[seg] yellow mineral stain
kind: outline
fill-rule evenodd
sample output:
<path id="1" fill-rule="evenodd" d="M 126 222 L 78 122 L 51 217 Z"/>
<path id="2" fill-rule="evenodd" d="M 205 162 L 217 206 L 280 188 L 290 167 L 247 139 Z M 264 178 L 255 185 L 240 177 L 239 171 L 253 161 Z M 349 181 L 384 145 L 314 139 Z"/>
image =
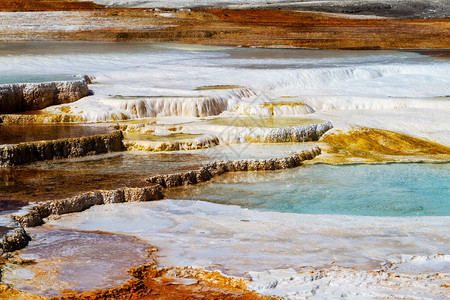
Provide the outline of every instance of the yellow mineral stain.
<path id="1" fill-rule="evenodd" d="M 58 108 L 59 111 L 63 113 L 69 114 L 73 113 L 70 106 L 62 106 Z"/>
<path id="2" fill-rule="evenodd" d="M 305 104 L 301 102 L 273 102 L 271 103 L 264 103 L 263 102 L 262 107 L 267 108 L 269 108 L 272 116 L 274 115 L 274 109 L 278 107 L 288 106 L 289 107 L 304 106 Z"/>
<path id="3" fill-rule="evenodd" d="M 209 119 L 204 121 L 204 123 L 213 125 L 232 126 L 238 127 L 267 128 L 284 128 L 302 126 L 317 124 L 323 123 L 324 121 L 319 119 L 315 119 L 296 117 L 276 117 L 241 116 L 237 117 L 230 117 Z"/>
<path id="4" fill-rule="evenodd" d="M 294 107 L 297 106 L 304 106 L 305 104 L 301 102 L 274 102 L 272 103 L 263 103 L 262 106 L 265 107 L 269 107 L 286 106 Z"/>
<path id="5" fill-rule="evenodd" d="M 214 86 L 206 86 L 198 87 L 194 90 L 202 91 L 200 90 L 220 90 L 235 89 L 244 88 L 243 86 L 233 85 L 216 85 Z"/>
<path id="6" fill-rule="evenodd" d="M 53 114 L 44 112 L 40 112 L 36 114 L 13 114 L 1 115 L 1 119 L 4 124 L 42 124 L 65 123 L 83 123 L 87 121 L 84 117 L 77 115 L 72 115 L 63 113 L 61 114 Z"/>
<path id="7" fill-rule="evenodd" d="M 331 134 L 323 136 L 321 140 L 321 147 L 326 153 L 313 161 L 319 161 L 331 163 L 370 162 L 405 161 L 415 161 L 419 160 L 436 161 L 445 161 L 450 160 L 450 147 L 433 142 L 396 132 L 385 130 L 369 128 L 359 128 L 348 131 L 337 131 Z"/>
<path id="8" fill-rule="evenodd" d="M 196 139 L 202 136 L 200 135 L 178 133 L 162 136 L 147 134 L 131 133 L 126 133 L 124 143 L 126 148 L 131 151 L 145 151 L 156 152 L 169 151 L 192 150 L 203 149 L 213 147 L 219 144 L 219 140 L 215 137 L 203 139 Z"/>
<path id="9" fill-rule="evenodd" d="M 237 289 L 247 289 L 249 281 L 245 278 L 229 277 L 222 274 L 218 271 L 206 271 L 202 269 L 198 268 L 190 268 L 191 276 L 197 278 L 201 280 L 218 286 Z"/>
<path id="10" fill-rule="evenodd" d="M 193 139 L 201 136 L 201 134 L 194 134 L 178 133 L 174 133 L 167 135 L 156 135 L 149 133 L 148 133 L 127 132 L 126 134 L 125 132 L 125 138 L 131 140 L 145 141 L 160 142 L 165 142 L 176 141 Z"/>
<path id="11" fill-rule="evenodd" d="M 5 299 L 12 300 L 19 300 L 38 299 L 42 299 L 44 298 L 35 295 L 18 291 L 13 289 L 7 285 L 5 284 L 0 284 L 0 298 L 1 300 Z"/>

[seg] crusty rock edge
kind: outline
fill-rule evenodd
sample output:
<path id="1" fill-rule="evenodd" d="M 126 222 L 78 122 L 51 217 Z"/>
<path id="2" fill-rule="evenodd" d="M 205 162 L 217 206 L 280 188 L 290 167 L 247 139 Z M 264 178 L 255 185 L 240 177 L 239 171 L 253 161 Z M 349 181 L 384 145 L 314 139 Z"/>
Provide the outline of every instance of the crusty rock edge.
<path id="1" fill-rule="evenodd" d="M 33 227 L 41 225 L 44 223 L 43 219 L 52 215 L 60 215 L 70 213 L 83 211 L 95 205 L 100 205 L 110 203 L 137 202 L 156 200 L 162 199 L 163 197 L 161 186 L 156 185 L 140 188 L 121 188 L 114 190 L 103 190 L 88 192 L 69 198 L 58 200 L 52 200 L 39 202 L 34 206 L 29 209 L 28 213 L 22 216 L 13 215 L 12 217 L 23 226 L 28 227 Z"/>
<path id="2" fill-rule="evenodd" d="M 61 139 L 57 140 L 33 142 L 27 143 L 21 143 L 16 145 L 0 148 L 0 167 L 28 164 L 36 161 L 51 160 L 55 159 L 77 157 L 125 150 L 123 143 L 123 133 L 119 131 L 112 132 L 114 133 L 75 138 Z"/>
<path id="3" fill-rule="evenodd" d="M 79 80 L 67 81 L 62 81 L 35 83 L 22 83 L 0 84 L 0 113 L 14 113 L 32 110 L 40 110 L 52 105 L 71 103 L 89 95 L 88 82 L 92 80 L 87 76 Z"/>
<path id="4" fill-rule="evenodd" d="M 83 193 L 73 197 L 64 199 L 39 202 L 32 206 L 24 215 L 12 215 L 11 218 L 16 221 L 18 227 L 9 232 L 0 242 L 0 248 L 5 252 L 10 252 L 26 247 L 30 239 L 23 227 L 34 227 L 44 224 L 44 219 L 52 215 L 59 215 L 83 211 L 95 205 L 99 205 L 111 203 L 136 202 L 159 200 L 164 198 L 162 190 L 166 188 L 184 185 L 191 185 L 211 180 L 213 177 L 221 175 L 228 172 L 249 171 L 256 171 L 275 170 L 293 168 L 299 166 L 303 161 L 312 159 L 321 154 L 321 149 L 316 146 L 310 149 L 297 152 L 289 156 L 280 158 L 221 161 L 207 164 L 198 170 L 194 170 L 180 173 L 154 176 L 147 179 L 151 186 L 139 188 L 121 188 L 113 190 L 101 190 Z"/>
<path id="5" fill-rule="evenodd" d="M 289 156 L 280 158 L 262 159 L 233 160 L 229 161 L 219 161 L 208 164 L 198 170 L 190 171 L 182 173 L 178 173 L 165 175 L 159 175 L 148 178 L 146 182 L 158 184 L 165 188 L 186 185 L 190 185 L 211 180 L 214 177 L 228 172 L 249 171 L 254 171 L 275 170 L 293 168 L 299 166 L 303 161 L 312 159 L 321 153 L 321 149 L 316 146 L 313 148 L 295 153 Z"/>
<path id="6" fill-rule="evenodd" d="M 0 239 L 0 255 L 4 253 L 16 251 L 26 247 L 31 238 L 26 232 L 22 225 L 16 222 L 14 223 L 16 227 L 8 231 L 7 234 Z"/>

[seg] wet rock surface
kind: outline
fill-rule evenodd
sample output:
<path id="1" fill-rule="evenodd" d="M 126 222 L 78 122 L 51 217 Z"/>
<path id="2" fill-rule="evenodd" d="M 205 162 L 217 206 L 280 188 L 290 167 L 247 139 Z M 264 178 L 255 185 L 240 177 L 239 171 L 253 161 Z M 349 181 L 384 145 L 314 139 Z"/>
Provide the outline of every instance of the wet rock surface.
<path id="1" fill-rule="evenodd" d="M 98 190 L 115 190 L 121 188 L 139 188 L 149 186 L 145 179 L 151 176 L 161 174 L 166 174 L 178 172 L 185 172 L 189 170 L 200 168 L 202 163 L 210 159 L 200 154 L 180 153 L 148 153 L 123 151 L 111 153 L 67 159 L 38 162 L 29 165 L 12 167 L 0 168 L 0 199 L 9 204 L 14 203 L 9 210 L 13 210 L 25 204 L 53 199 L 60 199 L 74 197 L 82 193 Z"/>
<path id="2" fill-rule="evenodd" d="M 46 29 L 41 19 L 51 17 L 53 13 L 49 7 L 43 9 L 42 18 L 37 18 L 32 27 L 22 20 L 27 19 L 19 15 L 5 15 L 9 23 L 27 25 L 17 26 L 15 31 L 6 30 L 1 32 L 0 40 L 11 41 L 40 39 L 66 41 L 128 41 L 169 42 L 224 45 L 270 47 L 275 46 L 332 49 L 400 49 L 449 48 L 447 23 L 448 5 L 443 1 L 436 1 L 436 7 L 433 3 L 418 1 L 401 1 L 406 4 L 378 2 L 374 3 L 331 1 L 311 3 L 295 3 L 298 7 L 290 3 L 268 5 L 263 9 L 250 6 L 238 6 L 239 9 L 205 9 L 186 11 L 169 10 L 170 17 L 161 17 L 158 12 L 141 8 L 96 8 L 95 13 L 87 12 L 84 19 L 90 22 L 100 19 L 110 19 L 111 25 L 93 30 L 65 31 L 63 21 L 59 31 Z M 57 18 L 69 21 L 73 20 L 68 11 Z M 339 15 L 327 14 L 322 11 L 338 12 Z M 365 15 L 385 16 L 384 18 L 363 16 Z M 304 12 L 307 10 L 319 12 Z M 42 30 L 37 33 L 36 28 Z"/>
<path id="3" fill-rule="evenodd" d="M 25 111 L 42 109 L 51 105 L 68 103 L 76 101 L 90 93 L 85 79 L 82 80 L 38 83 L 28 83 L 6 84 L 0 85 L 0 113 L 12 113 Z"/>
<path id="4" fill-rule="evenodd" d="M 210 148 L 216 146 L 220 144 L 219 138 L 212 136 L 206 136 L 204 137 L 186 140 L 161 142 L 156 142 L 129 140 L 124 141 L 124 145 L 128 150 L 141 151 L 153 151 L 151 152 L 168 151 L 193 150 Z"/>
<path id="5" fill-rule="evenodd" d="M 136 188 L 121 188 L 113 190 L 101 190 L 85 193 L 74 197 L 58 200 L 52 200 L 44 202 L 40 202 L 31 207 L 26 214 L 13 216 L 22 226 L 31 227 L 42 225 L 45 219 L 51 215 L 58 215 L 82 211 L 92 206 L 109 203 L 138 202 L 156 200 L 163 198 L 162 188 L 172 187 L 184 185 L 190 185 L 208 181 L 215 176 L 230 172 L 246 171 L 273 170 L 291 168 L 298 166 L 305 160 L 309 160 L 322 153 L 319 147 L 314 148 L 293 154 L 287 157 L 271 159 L 251 160 L 221 161 L 208 164 L 198 170 L 194 170 L 182 173 L 155 176 L 147 179 L 147 183 L 156 184 L 151 186 Z"/>
<path id="6" fill-rule="evenodd" d="M 13 146 L 7 146 L 0 149 L 0 167 L 8 166 L 21 165 L 38 161 L 84 156 L 124 150 L 125 148 L 122 143 L 123 135 L 121 131 L 117 131 L 107 135 L 98 135 L 87 137 L 59 140 L 38 142 L 24 143 Z"/>
<path id="7" fill-rule="evenodd" d="M 275 170 L 293 168 L 299 166 L 303 161 L 312 159 L 321 153 L 320 147 L 315 147 L 311 149 L 299 152 L 283 158 L 263 159 L 236 160 L 232 161 L 219 161 L 207 165 L 198 170 L 181 173 L 154 176 L 147 179 L 148 182 L 158 184 L 164 187 L 173 187 L 185 185 L 190 185 L 208 181 L 212 178 L 228 172 L 252 171 Z"/>
<path id="8" fill-rule="evenodd" d="M 14 216 L 14 219 L 26 227 L 32 227 L 42 225 L 44 221 L 42 220 L 52 215 L 59 215 L 76 212 L 80 212 L 89 208 L 92 206 L 108 203 L 135 202 L 158 200 L 163 198 L 161 187 L 159 185 L 140 188 L 125 188 L 114 190 L 89 192 L 70 198 L 58 200 L 52 200 L 45 202 L 38 203 L 29 209 L 29 212 L 22 216 Z"/>
<path id="9" fill-rule="evenodd" d="M 12 229 L 8 228 L 6 233 L 0 240 L 0 250 L 1 254 L 8 252 L 12 252 L 23 248 L 27 246 L 31 238 L 24 229 L 23 227 L 16 223 L 17 227 Z"/>
<path id="10" fill-rule="evenodd" d="M 3 282 L 12 284 L 19 290 L 46 297 L 59 296 L 66 291 L 81 292 L 98 288 L 111 288 L 120 285 L 133 277 L 127 270 L 149 262 L 148 253 L 150 246 L 132 237 L 96 232 L 91 232 L 64 230 L 53 230 L 46 228 L 40 228 L 30 231 L 33 240 L 26 249 L 22 250 L 19 256 L 5 266 L 3 274 Z"/>

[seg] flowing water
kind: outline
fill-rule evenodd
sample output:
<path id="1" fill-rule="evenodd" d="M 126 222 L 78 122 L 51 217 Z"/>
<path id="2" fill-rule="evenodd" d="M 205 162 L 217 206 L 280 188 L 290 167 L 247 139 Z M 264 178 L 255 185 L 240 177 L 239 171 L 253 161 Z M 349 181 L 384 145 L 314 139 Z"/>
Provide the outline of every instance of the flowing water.
<path id="1" fill-rule="evenodd" d="M 83 231 L 103 231 L 134 236 L 160 248 L 158 263 L 164 266 L 191 265 L 254 279 L 250 287 L 264 294 L 275 294 L 295 299 L 320 295 L 324 298 L 341 296 L 378 299 L 392 295 L 397 297 L 442 299 L 448 294 L 450 261 L 450 171 L 448 163 L 437 164 L 305 165 L 296 169 L 261 173 L 227 174 L 208 183 L 165 191 L 170 200 L 147 203 L 130 203 L 95 206 L 81 213 L 69 214 L 47 222 L 49 226 L 36 230 L 36 238 L 26 254 L 38 263 L 31 269 L 37 272 L 58 261 L 61 265 L 57 280 L 32 284 L 33 273 L 25 266 L 18 272 L 5 273 L 4 278 L 24 290 L 43 289 L 42 295 L 57 294 L 56 282 L 63 282 L 60 287 L 73 286 L 74 281 L 67 282 L 67 273 L 85 289 L 97 288 L 109 274 L 89 282 L 81 280 L 87 274 L 76 264 L 84 258 L 76 255 L 71 256 L 75 264 L 56 260 L 75 244 L 60 242 L 66 238 L 84 246 L 106 274 L 110 265 L 104 262 L 98 250 L 115 243 L 114 237 L 92 236 Z M 292 49 L 253 49 L 157 44 L 61 43 L 0 43 L 0 72 L 9 82 L 26 74 L 30 80 L 84 74 L 95 76 L 94 83 L 89 86 L 94 94 L 73 103 L 50 107 L 39 112 L 39 116 L 72 114 L 85 122 L 130 123 L 129 138 L 138 140 L 147 118 L 153 118 L 148 132 L 140 136 L 145 140 L 177 139 L 207 134 L 233 137 L 268 132 L 281 136 L 295 126 L 331 121 L 336 130 L 345 130 L 359 126 L 390 130 L 450 145 L 449 101 L 450 89 L 450 61 L 409 52 L 393 51 L 327 51 Z M 182 152 L 154 154 L 125 152 L 84 158 L 35 163 L 28 166 L 0 169 L 0 202 L 6 211 L 17 209 L 22 201 L 60 199 L 82 191 L 144 185 L 147 176 L 190 170 L 212 160 L 282 157 L 311 145 L 299 143 L 222 145 L 215 148 Z M 71 128 L 46 126 L 51 136 L 72 136 Z M 13 143 L 29 138 L 19 133 L 19 139 L 12 140 L 14 134 L 6 134 L 3 143 Z M 40 127 L 25 127 L 34 139 L 41 139 Z M 124 253 L 122 249 L 106 252 L 115 260 Z M 57 249 L 46 256 L 50 240 L 58 245 Z M 87 246 L 93 238 L 100 241 Z M 133 242 L 123 241 L 132 248 Z"/>

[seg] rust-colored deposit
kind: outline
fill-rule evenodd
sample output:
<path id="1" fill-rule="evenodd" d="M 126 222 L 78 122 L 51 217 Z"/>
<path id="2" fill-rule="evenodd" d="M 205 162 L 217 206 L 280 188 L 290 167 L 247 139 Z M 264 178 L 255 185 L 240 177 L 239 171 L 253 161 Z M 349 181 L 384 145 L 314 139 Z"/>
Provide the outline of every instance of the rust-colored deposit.
<path id="1" fill-rule="evenodd" d="M 268 297 L 262 296 L 254 292 L 247 290 L 245 280 L 226 277 L 217 272 L 209 272 L 193 268 L 157 268 L 156 264 L 152 263 L 147 265 L 131 269 L 130 272 L 133 278 L 121 286 L 111 289 L 101 290 L 97 290 L 81 293 L 66 291 L 64 296 L 51 298 L 54 300 L 76 300 L 87 299 L 91 300 L 104 299 L 134 299 L 138 300 L 157 299 L 171 299 L 175 300 L 182 299 L 240 299 L 244 300 L 263 299 L 279 299 L 276 297 Z M 182 280 L 190 280 L 189 284 L 184 284 Z"/>
<path id="2" fill-rule="evenodd" d="M 33 39 L 62 40 L 114 41 L 168 42 L 208 44 L 212 45 L 249 46 L 267 47 L 271 46 L 284 47 L 297 47 L 331 49 L 394 49 L 405 48 L 412 49 L 441 48 L 450 48 L 450 23 L 448 19 L 427 19 L 349 18 L 345 16 L 321 13 L 310 13 L 285 10 L 263 9 L 245 9 L 239 10 L 219 9 L 183 11 L 167 10 L 173 14 L 169 17 L 163 16 L 157 11 L 149 9 L 106 8 L 89 2 L 81 2 L 57 0 L 49 1 L 8 0 L 0 2 L 0 10 L 7 11 L 21 10 L 26 11 L 66 11 L 77 10 L 90 12 L 82 18 L 87 21 L 91 18 L 105 18 L 112 24 L 100 29 L 85 31 L 58 31 L 33 33 L 29 27 L 24 27 L 22 32 L 0 33 L 0 40 Z M 122 24 L 130 24 L 128 28 Z M 137 29 L 137 25 L 145 26 Z M 121 24 L 114 28 L 114 24 Z"/>
<path id="3" fill-rule="evenodd" d="M 321 148 L 326 152 L 314 160 L 330 163 L 366 162 L 405 161 L 430 160 L 431 161 L 445 161 L 450 160 L 450 147 L 433 142 L 391 131 L 378 129 L 366 128 L 359 128 L 349 131 L 338 131 L 325 136 L 321 140 L 322 144 Z"/>
<path id="4" fill-rule="evenodd" d="M 248 300 L 262 300 L 267 299 L 274 300 L 282 298 L 274 296 L 263 296 L 247 289 L 247 280 L 238 278 L 227 277 L 217 272 L 204 271 L 202 269 L 189 267 L 165 268 L 158 268 L 156 263 L 153 262 L 143 266 L 132 268 L 129 272 L 133 277 L 125 283 L 117 287 L 110 289 L 101 289 L 79 293 L 71 290 L 62 290 L 62 296 L 49 298 L 53 300 L 84 300 L 129 299 L 138 300 L 161 299 L 167 300 L 190 299 L 225 299 Z M 42 299 L 42 297 L 16 290 L 6 285 L 0 284 L 0 299 Z"/>
<path id="5" fill-rule="evenodd" d="M 103 6 L 98 5 L 91 2 L 84 2 L 61 0 L 2 0 L 0 3 L 0 11 L 73 11 L 90 10 L 103 8 Z"/>

